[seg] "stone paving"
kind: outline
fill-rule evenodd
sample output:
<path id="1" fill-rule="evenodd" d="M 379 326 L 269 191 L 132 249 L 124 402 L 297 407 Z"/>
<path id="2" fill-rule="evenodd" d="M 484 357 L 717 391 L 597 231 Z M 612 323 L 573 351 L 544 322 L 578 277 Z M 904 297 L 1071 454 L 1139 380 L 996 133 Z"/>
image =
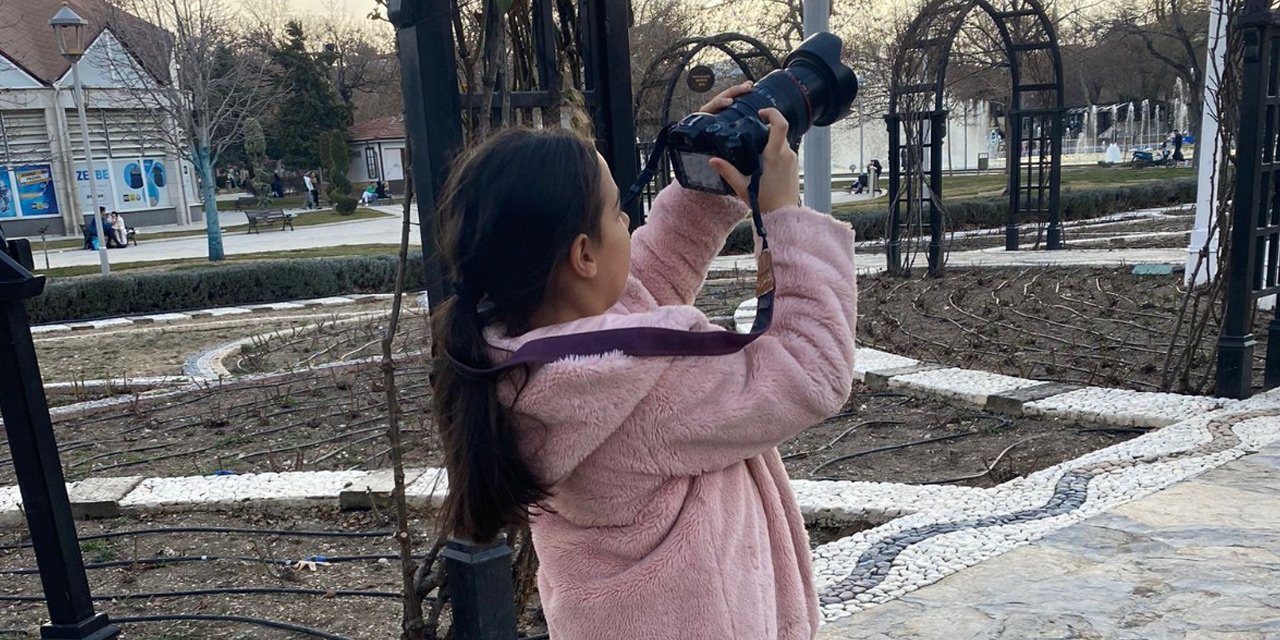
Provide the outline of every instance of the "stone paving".
<path id="1" fill-rule="evenodd" d="M 873 609 L 822 627 L 819 640 L 898 640 L 952 638 L 1084 638 L 1148 640 L 1167 638 L 1253 640 L 1280 637 L 1280 446 L 1273 445 L 1177 485 L 1048 534 L 1041 539 Z"/>

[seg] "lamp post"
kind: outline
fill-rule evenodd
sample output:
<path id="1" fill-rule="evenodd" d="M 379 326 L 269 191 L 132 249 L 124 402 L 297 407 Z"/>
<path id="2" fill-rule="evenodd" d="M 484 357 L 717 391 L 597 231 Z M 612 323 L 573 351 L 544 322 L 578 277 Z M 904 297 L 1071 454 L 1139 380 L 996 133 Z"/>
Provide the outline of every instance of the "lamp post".
<path id="1" fill-rule="evenodd" d="M 84 34 L 88 23 L 64 2 L 61 9 L 48 21 L 56 35 L 60 51 L 64 58 L 70 62 L 73 78 L 73 94 L 77 109 L 80 128 L 91 193 L 92 207 L 92 216 L 95 226 L 102 275 L 109 275 L 110 271 L 106 246 L 107 242 L 100 213 L 102 207 L 96 181 L 96 168 L 93 161 L 85 107 L 85 99 L 77 65 L 85 53 Z"/>

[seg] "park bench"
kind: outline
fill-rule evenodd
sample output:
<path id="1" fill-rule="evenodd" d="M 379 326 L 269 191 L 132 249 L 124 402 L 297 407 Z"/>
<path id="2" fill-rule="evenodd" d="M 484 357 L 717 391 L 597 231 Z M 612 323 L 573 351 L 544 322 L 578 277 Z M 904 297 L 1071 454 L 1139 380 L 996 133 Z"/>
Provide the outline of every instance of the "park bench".
<path id="1" fill-rule="evenodd" d="M 281 209 L 263 209 L 265 210 L 247 211 L 246 216 L 248 223 L 248 233 L 259 233 L 258 227 L 259 223 L 272 224 L 276 222 L 281 222 L 281 230 L 283 231 L 286 227 L 290 230 L 295 230 L 292 223 L 293 215 L 285 212 Z"/>
<path id="2" fill-rule="evenodd" d="M 92 236 L 87 223 L 83 223 L 79 225 L 84 241 L 83 249 L 92 249 Z M 126 227 L 126 244 L 132 242 L 134 246 L 137 246 L 136 232 L 136 228 L 130 227 Z M 109 242 L 107 248 L 113 248 Z"/>

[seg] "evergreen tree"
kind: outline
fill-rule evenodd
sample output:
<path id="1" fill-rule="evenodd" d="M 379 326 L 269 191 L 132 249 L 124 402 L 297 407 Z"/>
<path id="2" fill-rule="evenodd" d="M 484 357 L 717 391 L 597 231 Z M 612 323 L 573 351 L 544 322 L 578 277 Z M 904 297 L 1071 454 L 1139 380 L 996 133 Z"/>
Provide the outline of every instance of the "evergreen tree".
<path id="1" fill-rule="evenodd" d="M 321 133 L 334 130 L 345 130 L 351 125 L 351 108 L 341 102 L 331 79 L 331 66 L 335 60 L 332 53 L 313 53 L 308 50 L 306 37 L 302 25 L 294 20 L 286 24 L 284 42 L 272 50 L 271 54 L 280 74 L 279 81 L 290 88 L 279 104 L 267 130 L 268 155 L 281 160 L 286 166 L 296 169 L 310 169 L 322 165 L 317 146 Z"/>

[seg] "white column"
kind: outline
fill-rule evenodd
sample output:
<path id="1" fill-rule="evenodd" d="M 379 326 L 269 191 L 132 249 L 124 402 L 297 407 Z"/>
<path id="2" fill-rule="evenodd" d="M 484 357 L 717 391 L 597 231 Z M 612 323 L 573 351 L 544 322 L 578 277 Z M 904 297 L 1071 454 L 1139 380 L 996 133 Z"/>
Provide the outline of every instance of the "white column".
<path id="1" fill-rule="evenodd" d="M 831 212 L 831 136 L 829 127 L 816 127 L 809 130 L 805 136 L 803 148 L 803 164 L 805 172 L 803 197 L 805 205 L 819 212 Z M 806 37 L 818 32 L 827 31 L 830 8 L 830 0 L 804 0 L 803 7 L 804 30 Z"/>
<path id="2" fill-rule="evenodd" d="M 1190 237 L 1186 267 L 1184 278 L 1189 282 L 1199 261 L 1199 252 L 1208 245 L 1209 255 L 1194 284 L 1201 284 L 1212 278 L 1216 268 L 1221 229 L 1210 237 L 1210 228 L 1217 202 L 1217 192 L 1216 169 L 1220 162 L 1222 151 L 1219 146 L 1217 103 L 1216 96 L 1226 51 L 1226 31 L 1225 0 L 1212 0 L 1208 38 L 1209 42 L 1205 74 L 1201 131 L 1196 143 L 1195 156 L 1199 171 L 1194 225 Z"/>
<path id="3" fill-rule="evenodd" d="M 83 220 L 81 212 L 70 133 L 70 127 L 66 113 L 67 107 L 64 103 L 63 88 L 55 84 L 51 86 L 53 107 L 46 109 L 46 128 L 51 134 L 51 166 L 55 180 L 55 189 L 64 222 L 66 236 L 81 237 L 79 226 Z"/>

